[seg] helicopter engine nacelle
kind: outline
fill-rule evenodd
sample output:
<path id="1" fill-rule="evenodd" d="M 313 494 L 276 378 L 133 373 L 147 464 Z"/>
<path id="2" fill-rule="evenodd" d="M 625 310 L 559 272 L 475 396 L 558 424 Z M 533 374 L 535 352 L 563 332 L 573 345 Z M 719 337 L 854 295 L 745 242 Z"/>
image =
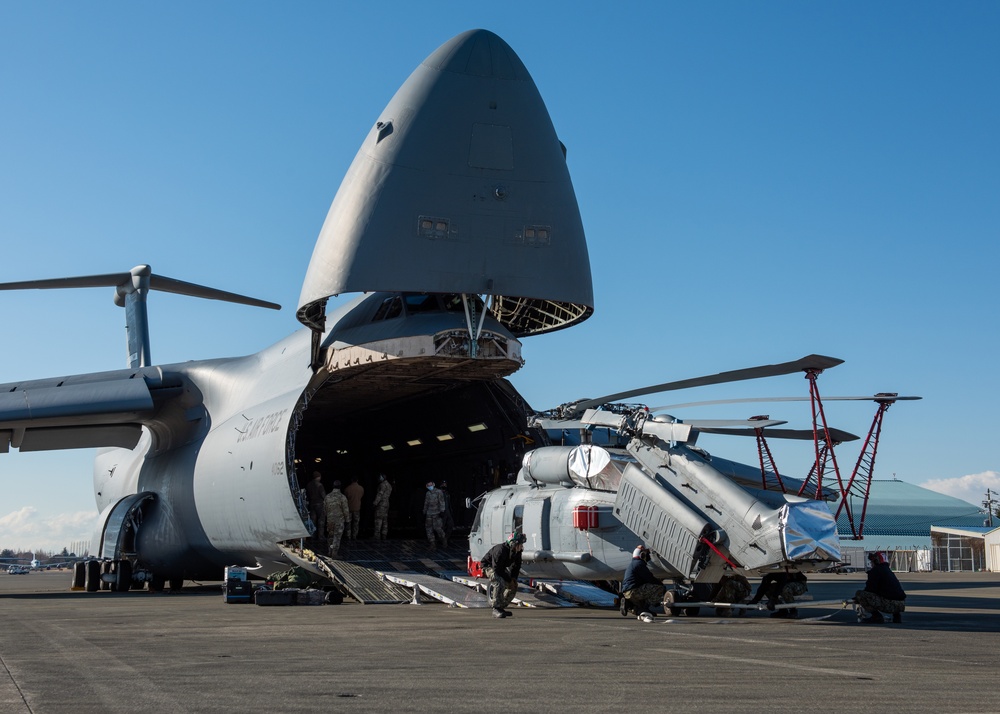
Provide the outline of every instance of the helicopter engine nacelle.
<path id="1" fill-rule="evenodd" d="M 611 462 L 610 454 L 602 447 L 591 445 L 557 446 L 541 447 L 525 453 L 517 480 L 519 484 L 542 485 L 550 485 L 570 488 L 578 486 L 585 488 L 596 488 L 595 479 Z"/>

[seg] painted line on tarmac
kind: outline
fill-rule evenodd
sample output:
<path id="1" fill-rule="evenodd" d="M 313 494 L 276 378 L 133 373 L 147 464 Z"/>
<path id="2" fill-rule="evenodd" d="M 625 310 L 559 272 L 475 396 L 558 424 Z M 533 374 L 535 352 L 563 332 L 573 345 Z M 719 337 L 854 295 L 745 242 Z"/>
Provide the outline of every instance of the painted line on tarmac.
<path id="1" fill-rule="evenodd" d="M 860 672 L 820 667 L 814 667 L 767 659 L 735 657 L 728 655 L 718 655 L 695 651 L 659 648 L 654 648 L 653 651 L 667 654 L 716 660 L 730 663 L 737 662 L 761 666 L 767 668 L 783 668 L 819 674 L 832 675 L 853 678 L 875 679 L 870 672 Z"/>

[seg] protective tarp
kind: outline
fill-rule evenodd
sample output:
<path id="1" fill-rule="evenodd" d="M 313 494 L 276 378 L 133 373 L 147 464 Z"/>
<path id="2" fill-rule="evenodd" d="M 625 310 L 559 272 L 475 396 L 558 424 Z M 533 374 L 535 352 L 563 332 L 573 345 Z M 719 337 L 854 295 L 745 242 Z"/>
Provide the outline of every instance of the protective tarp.
<path id="1" fill-rule="evenodd" d="M 610 469 L 614 475 L 612 479 L 606 472 L 611 464 L 610 454 L 603 448 L 590 445 L 581 445 L 573 449 L 570 453 L 568 464 L 568 469 L 575 483 L 586 488 L 602 490 L 616 490 L 620 474 L 614 467 Z M 609 486 L 607 482 L 611 480 L 615 481 L 613 487 Z"/>
<path id="2" fill-rule="evenodd" d="M 593 490 L 617 491 L 621 476 L 620 468 L 611 458 L 610 453 L 598 446 L 589 444 L 572 447 L 564 446 L 541 447 L 525 454 L 519 478 L 521 482 L 547 483 L 567 487 L 576 486 Z"/>
<path id="3" fill-rule="evenodd" d="M 784 554 L 787 560 L 816 561 L 839 561 L 841 556 L 835 518 L 825 503 L 818 501 L 806 501 L 798 503 L 788 503 L 782 507 L 779 519 Z"/>

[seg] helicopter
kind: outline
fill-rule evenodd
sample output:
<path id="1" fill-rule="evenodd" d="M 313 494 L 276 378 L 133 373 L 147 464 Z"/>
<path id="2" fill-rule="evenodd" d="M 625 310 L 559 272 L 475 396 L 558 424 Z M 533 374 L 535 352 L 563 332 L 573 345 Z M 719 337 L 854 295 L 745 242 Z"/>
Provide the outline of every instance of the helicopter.
<path id="1" fill-rule="evenodd" d="M 757 576 L 772 572 L 814 572 L 837 564 L 841 556 L 836 518 L 827 501 L 837 498 L 835 490 L 820 488 L 812 499 L 786 487 L 768 488 L 757 468 L 713 456 L 696 445 L 698 433 L 759 433 L 788 422 L 757 417 L 751 420 L 682 421 L 666 414 L 656 414 L 644 405 L 616 402 L 644 394 L 802 372 L 814 375 L 842 363 L 841 359 L 812 354 L 799 360 L 726 372 L 568 404 L 535 416 L 534 425 L 549 432 L 580 430 L 581 435 L 605 430 L 605 444 L 585 443 L 541 446 L 526 453 L 514 484 L 488 492 L 466 505 L 478 507 L 470 538 L 469 572 L 475 574 L 483 554 L 514 532 L 526 536 L 522 570 L 527 577 L 616 582 L 628 565 L 637 541 L 651 549 L 650 571 L 659 578 L 674 581 L 685 592 L 718 583 L 728 571 Z M 838 443 L 858 439 L 856 435 L 823 426 L 823 436 Z M 817 431 L 782 429 L 773 433 L 784 438 L 814 438 Z"/>

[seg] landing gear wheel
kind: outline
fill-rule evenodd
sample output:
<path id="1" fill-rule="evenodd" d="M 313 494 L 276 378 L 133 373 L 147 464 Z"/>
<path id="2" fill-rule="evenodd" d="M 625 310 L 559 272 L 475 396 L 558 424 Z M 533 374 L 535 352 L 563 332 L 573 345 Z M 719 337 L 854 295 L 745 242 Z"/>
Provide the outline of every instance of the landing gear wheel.
<path id="1" fill-rule="evenodd" d="M 110 574 L 113 572 L 113 563 L 110 561 L 103 561 L 101 564 L 101 575 Z M 103 591 L 107 591 L 111 590 L 111 583 L 101 577 L 99 589 Z"/>
<path id="2" fill-rule="evenodd" d="M 80 561 L 75 563 L 74 562 L 73 571 L 72 590 L 78 590 L 85 589 L 86 583 L 86 562 Z"/>
<path id="3" fill-rule="evenodd" d="M 100 589 L 101 577 L 101 565 L 99 561 L 95 560 L 90 560 L 85 563 L 85 588 L 87 592 L 96 592 Z"/>
<path id="4" fill-rule="evenodd" d="M 169 581 L 169 588 L 171 592 L 176 592 L 181 590 L 183 586 L 183 578 L 171 578 Z"/>
<path id="5" fill-rule="evenodd" d="M 163 576 L 159 576 L 154 574 L 147 585 L 148 591 L 152 593 L 157 592 L 162 592 L 165 586 L 166 581 Z"/>
<path id="6" fill-rule="evenodd" d="M 116 562 L 116 566 L 114 570 L 115 578 L 112 589 L 116 592 L 128 592 L 132 586 L 132 569 L 131 562 L 127 560 L 121 560 Z"/>
<path id="7" fill-rule="evenodd" d="M 664 610 L 674 617 L 679 617 L 682 613 L 681 608 L 675 606 L 675 604 L 680 598 L 679 593 L 675 590 L 667 590 L 664 595 L 663 604 Z"/>

